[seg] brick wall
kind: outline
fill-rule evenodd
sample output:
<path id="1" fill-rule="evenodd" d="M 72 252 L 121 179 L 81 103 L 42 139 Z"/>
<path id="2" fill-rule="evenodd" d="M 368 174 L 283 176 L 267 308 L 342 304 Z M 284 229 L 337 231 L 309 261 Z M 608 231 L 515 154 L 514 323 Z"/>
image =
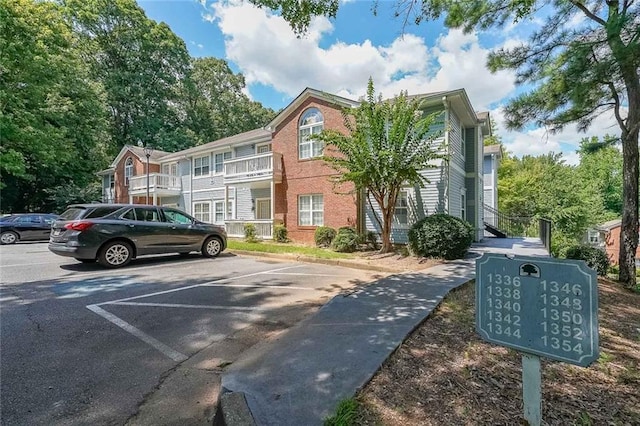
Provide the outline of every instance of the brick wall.
<path id="1" fill-rule="evenodd" d="M 344 195 L 353 189 L 353 184 L 346 184 L 336 189 L 329 179 L 336 172 L 319 159 L 298 160 L 298 123 L 301 115 L 307 108 L 316 107 L 322 112 L 324 119 L 324 127 L 346 132 L 340 108 L 325 101 L 313 98 L 309 98 L 278 126 L 273 135 L 272 146 L 274 152 L 283 153 L 283 183 L 275 185 L 275 207 L 274 216 L 277 222 L 283 222 L 287 229 L 289 237 L 294 241 L 313 244 L 316 226 L 304 227 L 298 225 L 298 195 L 322 194 L 324 203 L 324 225 L 336 228 L 343 226 L 355 226 L 357 222 L 357 209 L 355 193 Z"/>
<path id="2" fill-rule="evenodd" d="M 129 157 L 133 159 L 133 176 L 140 176 L 146 174 L 146 161 L 141 161 L 137 156 L 130 152 L 128 152 L 116 166 L 114 174 L 115 193 L 114 202 L 117 203 L 129 203 L 129 199 L 128 188 L 125 184 L 125 174 L 124 170 L 126 161 Z M 149 163 L 149 173 L 160 173 L 160 165 Z M 145 203 L 146 196 L 132 198 L 134 203 Z"/>
<path id="3" fill-rule="evenodd" d="M 605 241 L 605 250 L 608 257 L 612 265 L 617 265 L 619 260 L 620 243 L 620 239 L 621 225 L 613 228 L 607 233 Z M 636 252 L 635 258 L 640 260 L 640 245 Z"/>

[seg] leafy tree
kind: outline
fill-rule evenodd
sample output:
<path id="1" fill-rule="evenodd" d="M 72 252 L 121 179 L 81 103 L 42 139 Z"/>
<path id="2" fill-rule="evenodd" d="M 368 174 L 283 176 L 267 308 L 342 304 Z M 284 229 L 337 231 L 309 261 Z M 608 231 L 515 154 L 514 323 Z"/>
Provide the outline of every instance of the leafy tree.
<path id="1" fill-rule="evenodd" d="M 623 207 L 619 262 L 620 272 L 619 279 L 629 288 L 634 288 L 636 284 L 634 257 L 638 246 L 639 215 L 638 208 L 640 105 L 640 5 L 634 0 L 419 0 L 396 0 L 398 15 L 404 14 L 405 22 L 417 11 L 415 22 L 444 17 L 445 26 L 466 30 L 500 28 L 512 23 L 544 16 L 545 22 L 538 31 L 532 32 L 528 42 L 511 49 L 501 49 L 489 56 L 489 68 L 494 71 L 505 69 L 516 69 L 518 83 L 531 85 L 531 90 L 513 99 L 505 109 L 508 128 L 521 128 L 528 123 L 536 123 L 547 127 L 552 131 L 560 131 L 567 123 L 577 123 L 580 130 L 586 130 L 598 115 L 612 111 L 619 125 L 623 156 Z M 251 0 L 254 4 L 278 10 L 297 32 L 305 32 L 312 16 L 321 15 L 335 17 L 339 5 L 337 0 Z"/>
<path id="2" fill-rule="evenodd" d="M 488 146 L 492 145 L 501 144 L 502 142 L 502 138 L 499 134 L 496 123 L 493 121 L 491 121 L 491 135 L 484 138 L 484 146 Z"/>
<path id="3" fill-rule="evenodd" d="M 564 163 L 560 154 L 549 153 L 538 157 L 528 156 L 518 158 L 508 154 L 504 156 L 498 171 L 499 209 L 510 216 L 547 218 L 553 221 L 554 233 L 554 245 L 551 252 L 557 256 L 567 244 L 571 245 L 582 236 L 589 225 L 597 223 L 603 211 L 597 209 L 601 199 L 598 194 L 591 191 L 593 187 L 586 187 L 578 178 L 577 169 Z"/>
<path id="4" fill-rule="evenodd" d="M 47 211 L 56 208 L 47 194 L 70 180 L 83 187 L 96 180 L 94 172 L 106 165 L 105 145 L 108 140 L 106 129 L 106 108 L 101 87 L 93 82 L 78 48 L 78 41 L 65 19 L 60 6 L 53 2 L 37 2 L 30 0 L 0 0 L 0 43 L 2 50 L 0 57 L 0 134 L 2 138 L 0 149 L 0 168 L 3 211 Z"/>
<path id="5" fill-rule="evenodd" d="M 578 178 L 587 191 L 598 195 L 600 205 L 593 207 L 602 212 L 596 223 L 613 219 L 621 216 L 623 203 L 622 196 L 622 189 L 623 185 L 622 178 L 622 169 L 623 163 L 622 154 L 617 147 L 618 139 L 606 136 L 602 142 L 596 137 L 586 138 L 581 141 L 578 152 L 580 156 L 580 163 L 577 168 Z"/>
<path id="6" fill-rule="evenodd" d="M 275 116 L 275 112 L 268 108 L 264 108 L 260 103 L 252 101 L 242 92 L 245 87 L 245 80 L 242 74 L 234 74 L 225 60 L 211 57 L 192 59 L 190 72 L 184 84 L 183 97 L 185 105 L 186 125 L 189 129 L 196 144 L 200 144 L 264 126 Z"/>
<path id="7" fill-rule="evenodd" d="M 181 85 L 187 75 L 190 59 L 184 42 L 172 32 L 165 23 L 157 23 L 147 18 L 143 10 L 132 0 L 63 0 L 76 30 L 84 39 L 86 57 L 92 67 L 93 76 L 105 86 L 111 118 L 112 153 L 116 152 L 125 144 L 135 144 L 140 140 L 162 150 L 173 151 L 191 146 L 192 142 L 185 133 L 180 95 Z"/>
<path id="8" fill-rule="evenodd" d="M 437 135 L 429 130 L 435 116 L 422 116 L 419 99 L 408 100 L 405 92 L 392 100 L 383 102 L 380 96 L 376 98 L 372 79 L 369 79 L 366 98 L 357 108 L 344 110 L 344 123 L 350 133 L 344 134 L 336 130 L 326 129 L 317 136 L 326 146 L 324 160 L 340 174 L 336 178 L 337 183 L 352 182 L 358 191 L 364 191 L 375 200 L 383 217 L 378 219 L 381 226 L 382 252 L 389 252 L 393 250 L 390 235 L 398 194 L 402 187 L 408 185 L 422 185 L 428 182 L 419 170 L 436 167 L 430 161 L 442 157 L 438 148 L 432 143 Z"/>

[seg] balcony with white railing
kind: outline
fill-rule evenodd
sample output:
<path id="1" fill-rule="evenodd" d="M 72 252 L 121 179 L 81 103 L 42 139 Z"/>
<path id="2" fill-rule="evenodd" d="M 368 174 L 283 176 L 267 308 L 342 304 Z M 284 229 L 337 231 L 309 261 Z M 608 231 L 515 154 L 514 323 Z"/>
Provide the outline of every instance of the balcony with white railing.
<path id="1" fill-rule="evenodd" d="M 129 179 L 129 189 L 128 191 L 130 195 L 145 195 L 149 187 L 149 194 L 154 194 L 166 196 L 179 195 L 181 191 L 181 177 L 172 175 L 159 173 L 149 173 L 149 182 L 147 185 L 147 175 L 133 176 Z"/>
<path id="2" fill-rule="evenodd" d="M 282 183 L 282 154 L 278 153 L 270 152 L 268 153 L 251 156 L 225 161 L 224 166 L 224 184 L 230 184 L 268 180 L 272 180 L 276 183 Z"/>
<path id="3" fill-rule="evenodd" d="M 254 224 L 256 231 L 256 236 L 260 239 L 273 239 L 273 220 L 269 219 L 270 220 L 226 220 L 225 223 L 226 232 L 229 237 L 245 237 L 245 233 L 244 226 L 247 224 Z"/>

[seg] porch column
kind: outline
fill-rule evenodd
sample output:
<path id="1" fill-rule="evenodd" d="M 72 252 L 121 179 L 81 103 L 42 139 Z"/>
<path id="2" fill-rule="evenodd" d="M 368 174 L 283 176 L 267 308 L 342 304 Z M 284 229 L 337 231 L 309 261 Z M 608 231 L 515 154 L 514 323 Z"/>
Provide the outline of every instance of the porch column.
<path id="1" fill-rule="evenodd" d="M 131 194 L 128 195 L 129 199 L 129 204 L 133 204 L 133 198 Z"/>
<path id="2" fill-rule="evenodd" d="M 154 193 L 153 196 L 153 204 L 154 206 L 158 205 L 158 202 L 157 193 Z"/>
<path id="3" fill-rule="evenodd" d="M 272 227 L 272 238 L 273 236 L 273 229 L 275 225 L 274 219 L 275 217 L 274 210 L 275 212 L 275 184 L 273 179 L 271 179 L 270 184 L 270 194 L 271 192 L 270 200 L 270 204 Z"/>

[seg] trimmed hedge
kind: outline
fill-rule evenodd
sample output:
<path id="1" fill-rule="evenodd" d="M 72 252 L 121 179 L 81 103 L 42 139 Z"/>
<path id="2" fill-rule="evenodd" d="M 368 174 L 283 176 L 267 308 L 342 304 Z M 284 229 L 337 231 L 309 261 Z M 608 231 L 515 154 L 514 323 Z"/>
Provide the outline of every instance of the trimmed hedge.
<path id="1" fill-rule="evenodd" d="M 421 219 L 412 226 L 408 233 L 409 245 L 413 253 L 419 256 L 442 258 L 450 260 L 464 257 L 473 240 L 474 229 L 471 224 L 459 218 L 446 214 L 435 214 Z"/>
<path id="2" fill-rule="evenodd" d="M 610 265 L 610 262 L 606 253 L 604 250 L 594 247 L 586 245 L 576 245 L 567 249 L 566 254 L 566 259 L 573 259 L 584 260 L 590 268 L 596 270 L 597 274 L 601 276 L 606 276 Z"/>
<path id="3" fill-rule="evenodd" d="M 332 249 L 338 252 L 353 252 L 357 250 L 360 238 L 355 229 L 350 227 L 340 227 L 337 233 L 331 244 Z"/>
<path id="4" fill-rule="evenodd" d="M 248 242 L 256 242 L 260 240 L 257 237 L 257 230 L 254 224 L 250 223 L 246 223 L 243 228 L 244 228 L 245 241 Z"/>
<path id="5" fill-rule="evenodd" d="M 316 228 L 314 235 L 314 239 L 316 246 L 321 247 L 330 247 L 334 238 L 336 237 L 337 233 L 335 229 L 327 226 L 320 226 Z"/>
<path id="6" fill-rule="evenodd" d="M 288 237 L 288 233 L 287 228 L 283 225 L 275 225 L 273 233 L 273 237 L 274 241 L 282 243 L 286 243 L 290 241 Z"/>

